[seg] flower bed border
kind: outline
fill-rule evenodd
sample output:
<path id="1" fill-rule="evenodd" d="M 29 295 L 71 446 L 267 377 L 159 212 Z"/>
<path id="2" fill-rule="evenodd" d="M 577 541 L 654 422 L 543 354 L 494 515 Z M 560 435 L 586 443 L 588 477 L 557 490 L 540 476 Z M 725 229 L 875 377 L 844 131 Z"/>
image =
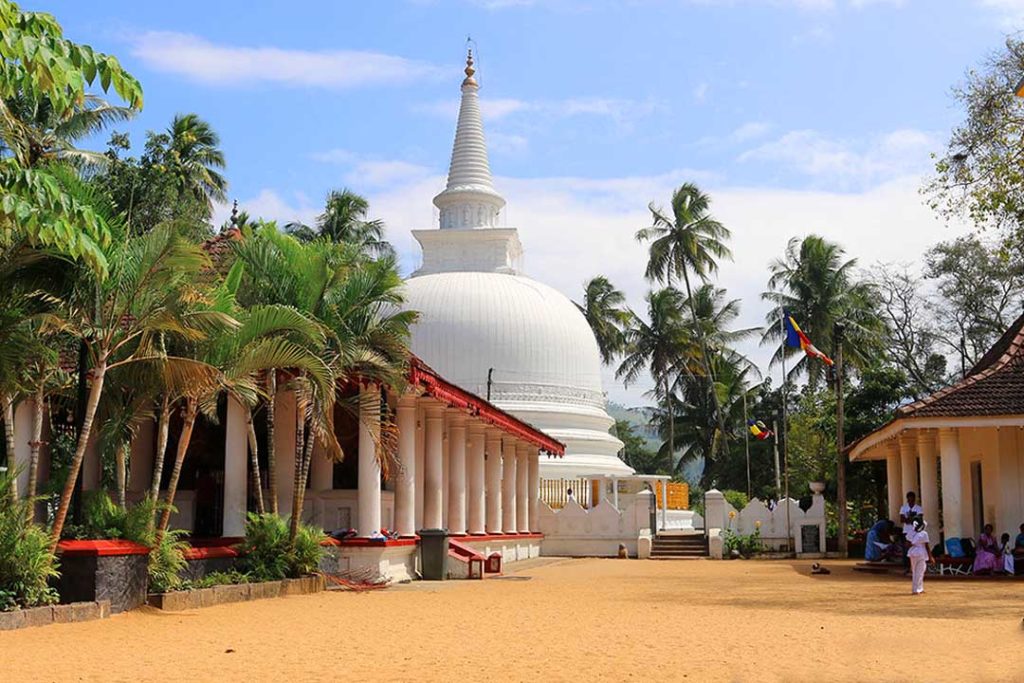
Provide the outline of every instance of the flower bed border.
<path id="1" fill-rule="evenodd" d="M 310 575 L 296 579 L 286 579 L 279 581 L 217 585 L 212 587 L 164 593 L 149 593 L 146 604 L 164 611 L 181 611 L 233 603 L 286 596 L 313 594 L 325 590 L 326 582 L 323 575 Z"/>
<path id="2" fill-rule="evenodd" d="M 43 626 L 55 623 L 63 623 L 82 622 L 108 618 L 111 613 L 111 605 L 109 600 L 101 600 L 94 602 L 78 602 L 67 604 L 49 605 L 45 606 L 0 612 L 0 631 L 14 630 L 24 628 Z"/>

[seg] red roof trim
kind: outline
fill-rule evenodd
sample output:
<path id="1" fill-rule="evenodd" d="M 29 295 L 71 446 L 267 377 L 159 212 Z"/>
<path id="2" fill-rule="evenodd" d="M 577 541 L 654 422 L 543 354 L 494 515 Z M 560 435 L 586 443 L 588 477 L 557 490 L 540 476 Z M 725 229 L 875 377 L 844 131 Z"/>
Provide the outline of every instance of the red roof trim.
<path id="1" fill-rule="evenodd" d="M 410 360 L 409 379 L 410 383 L 421 388 L 429 395 L 453 407 L 461 409 L 484 422 L 533 445 L 553 455 L 563 456 L 566 448 L 562 443 L 479 397 L 447 381 L 417 357 L 412 356 Z"/>
<path id="2" fill-rule="evenodd" d="M 108 556 L 141 555 L 149 554 L 150 548 L 127 540 L 63 540 L 58 545 L 58 551 L 60 555 L 65 557 L 82 556 Z"/>

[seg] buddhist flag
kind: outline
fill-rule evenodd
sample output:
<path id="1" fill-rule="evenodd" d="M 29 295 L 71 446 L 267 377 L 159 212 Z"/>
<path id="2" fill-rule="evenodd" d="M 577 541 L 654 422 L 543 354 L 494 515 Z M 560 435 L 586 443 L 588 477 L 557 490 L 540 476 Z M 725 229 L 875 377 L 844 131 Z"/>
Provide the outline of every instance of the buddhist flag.
<path id="1" fill-rule="evenodd" d="M 787 313 L 784 318 L 784 325 L 786 333 L 785 345 L 795 348 L 799 348 L 803 350 L 807 356 L 820 359 L 829 366 L 833 365 L 832 359 L 815 347 L 808 337 L 800 328 L 794 318 Z"/>
<path id="2" fill-rule="evenodd" d="M 770 438 L 773 436 L 773 432 L 767 428 L 765 424 L 762 421 L 748 420 L 748 426 L 752 435 L 759 440 L 765 440 Z"/>

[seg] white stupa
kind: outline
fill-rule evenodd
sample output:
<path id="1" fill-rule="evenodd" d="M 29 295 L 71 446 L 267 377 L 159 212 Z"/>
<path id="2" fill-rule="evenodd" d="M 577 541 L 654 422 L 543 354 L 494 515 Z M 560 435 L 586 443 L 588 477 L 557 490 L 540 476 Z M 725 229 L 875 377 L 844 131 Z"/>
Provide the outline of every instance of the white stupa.
<path id="1" fill-rule="evenodd" d="M 588 323 L 573 303 L 561 293 L 521 273 L 516 265 L 524 252 L 516 229 L 496 227 L 506 200 L 494 188 L 488 160 L 471 52 L 465 70 L 458 122 L 446 188 L 432 200 L 440 212 L 440 229 L 413 231 L 423 250 L 422 266 L 406 283 L 407 306 L 422 315 L 412 331 L 412 351 L 448 379 L 465 389 L 489 398 L 497 405 L 567 445 L 564 459 L 541 459 L 540 476 L 546 479 L 629 475 L 634 471 L 616 456 L 623 444 L 608 432 L 615 421 L 606 413 L 598 346 Z"/>

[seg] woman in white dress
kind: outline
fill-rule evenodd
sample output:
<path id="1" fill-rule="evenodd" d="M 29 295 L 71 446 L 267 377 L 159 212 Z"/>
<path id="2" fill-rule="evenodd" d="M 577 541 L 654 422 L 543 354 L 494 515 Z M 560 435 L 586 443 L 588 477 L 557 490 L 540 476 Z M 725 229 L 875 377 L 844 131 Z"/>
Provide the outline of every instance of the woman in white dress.
<path id="1" fill-rule="evenodd" d="M 910 546 L 907 554 L 911 564 L 912 584 L 912 595 L 918 595 L 924 593 L 923 580 L 927 565 L 934 562 L 930 546 L 930 540 L 926 530 L 927 524 L 921 517 L 916 517 L 913 522 L 913 530 L 908 539 Z"/>
<path id="2" fill-rule="evenodd" d="M 1015 575 L 1015 566 L 1014 549 L 1011 543 L 1010 534 L 1004 532 L 1001 537 L 1001 545 L 1002 567 L 1003 572 L 1011 576 Z"/>

